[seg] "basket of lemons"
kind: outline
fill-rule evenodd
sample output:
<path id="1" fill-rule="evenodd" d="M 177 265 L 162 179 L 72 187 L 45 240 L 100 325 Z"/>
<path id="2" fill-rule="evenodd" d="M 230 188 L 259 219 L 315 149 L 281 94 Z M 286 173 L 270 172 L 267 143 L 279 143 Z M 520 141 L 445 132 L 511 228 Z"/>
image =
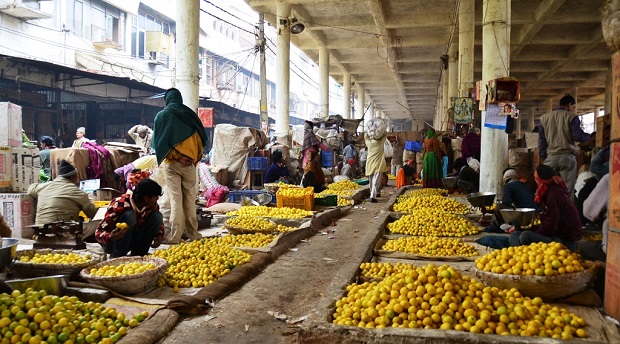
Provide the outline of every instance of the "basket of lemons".
<path id="1" fill-rule="evenodd" d="M 571 251 L 561 243 L 554 242 L 550 243 L 534 243 L 527 246 L 510 247 L 494 251 L 475 260 L 474 273 L 486 285 L 505 289 L 516 288 L 525 296 L 534 297 L 540 297 L 546 301 L 564 298 L 582 291 L 586 289 L 596 274 L 597 265 L 590 261 L 583 261 L 578 254 Z"/>
<path id="2" fill-rule="evenodd" d="M 117 293 L 125 295 L 130 295 L 149 291 L 155 288 L 158 280 L 162 277 L 168 267 L 168 263 L 166 259 L 149 256 L 143 257 L 124 257 L 116 258 L 98 263 L 88 268 L 81 270 L 80 276 L 89 283 L 105 287 Z"/>
<path id="3" fill-rule="evenodd" d="M 42 249 L 30 249 L 16 252 L 14 260 L 10 268 L 10 272 L 20 277 L 37 277 L 57 275 L 68 275 L 77 276 L 80 270 L 93 265 L 102 260 L 102 256 L 91 253 L 87 251 L 62 250 Z"/>
<path id="4" fill-rule="evenodd" d="M 233 235 L 243 234 L 260 233 L 271 233 L 276 231 L 277 225 L 275 222 L 264 218 L 246 215 L 239 215 L 241 216 L 232 217 L 226 220 L 224 227 Z"/>

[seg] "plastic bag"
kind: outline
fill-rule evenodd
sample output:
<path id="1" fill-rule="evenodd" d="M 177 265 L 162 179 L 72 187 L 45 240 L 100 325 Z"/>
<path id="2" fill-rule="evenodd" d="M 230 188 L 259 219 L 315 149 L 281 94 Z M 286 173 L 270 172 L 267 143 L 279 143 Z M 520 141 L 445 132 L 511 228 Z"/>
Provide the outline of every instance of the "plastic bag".
<path id="1" fill-rule="evenodd" d="M 384 154 L 385 158 L 391 158 L 393 155 L 393 149 L 392 145 L 389 140 L 386 139 L 384 143 Z"/>

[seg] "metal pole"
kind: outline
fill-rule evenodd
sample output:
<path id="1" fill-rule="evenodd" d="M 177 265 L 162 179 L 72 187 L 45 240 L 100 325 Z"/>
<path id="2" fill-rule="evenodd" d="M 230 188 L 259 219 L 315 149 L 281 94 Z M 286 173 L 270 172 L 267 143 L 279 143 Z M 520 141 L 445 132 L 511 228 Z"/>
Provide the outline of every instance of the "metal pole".
<path id="1" fill-rule="evenodd" d="M 260 12 L 259 15 L 259 34 L 258 45 L 260 56 L 260 92 L 261 96 L 260 103 L 260 109 L 261 127 L 266 134 L 269 138 L 269 118 L 268 114 L 267 91 L 266 61 L 266 42 L 264 34 L 264 13 Z"/>

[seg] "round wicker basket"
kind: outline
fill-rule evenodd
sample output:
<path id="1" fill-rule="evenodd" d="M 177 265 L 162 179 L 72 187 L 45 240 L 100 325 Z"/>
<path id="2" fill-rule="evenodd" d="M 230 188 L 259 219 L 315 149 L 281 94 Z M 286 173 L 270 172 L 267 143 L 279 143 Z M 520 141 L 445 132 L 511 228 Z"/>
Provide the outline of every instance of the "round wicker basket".
<path id="1" fill-rule="evenodd" d="M 21 277 L 37 277 L 57 275 L 71 275 L 76 278 L 80 270 L 87 268 L 101 261 L 103 257 L 86 251 L 61 250 L 43 249 L 34 249 L 30 250 L 25 250 L 16 252 L 15 258 L 10 268 L 11 273 Z M 50 264 L 26 262 L 20 261 L 20 258 L 26 256 L 31 258 L 37 253 L 42 255 L 45 254 L 62 254 L 75 253 L 85 257 L 89 253 L 91 257 L 88 262 L 72 264 Z"/>
<path id="2" fill-rule="evenodd" d="M 130 295 L 149 291 L 155 288 L 158 279 L 163 276 L 168 266 L 167 260 L 159 258 L 148 256 L 143 257 L 126 257 L 116 258 L 96 264 L 87 269 L 84 269 L 80 272 L 80 276 L 89 283 L 105 287 L 117 293 L 125 295 Z M 90 269 L 96 268 L 100 268 L 106 265 L 113 265 L 113 266 L 130 263 L 135 262 L 144 264 L 151 263 L 155 265 L 155 269 L 148 270 L 142 273 L 124 276 L 94 276 L 90 274 Z"/>
<path id="3" fill-rule="evenodd" d="M 509 275 L 505 274 L 492 273 L 474 268 L 475 276 L 480 279 L 483 283 L 489 286 L 505 289 L 516 288 L 522 295 L 530 297 L 540 297 L 546 301 L 564 298 L 582 291 L 587 288 L 596 273 L 597 265 L 592 262 L 587 261 L 583 271 L 552 276 Z"/>

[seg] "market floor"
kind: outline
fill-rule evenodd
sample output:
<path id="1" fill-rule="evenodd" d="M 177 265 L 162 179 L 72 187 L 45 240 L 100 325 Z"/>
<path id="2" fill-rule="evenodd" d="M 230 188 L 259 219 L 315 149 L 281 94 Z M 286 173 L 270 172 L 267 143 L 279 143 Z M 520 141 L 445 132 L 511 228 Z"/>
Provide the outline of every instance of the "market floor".
<path id="1" fill-rule="evenodd" d="M 259 343 L 263 344 L 280 343 L 296 343 L 298 327 L 277 319 L 274 314 L 298 320 L 312 312 L 317 302 L 338 274 L 340 262 L 351 261 L 360 261 L 364 257 L 355 256 L 356 248 L 367 247 L 372 244 L 370 236 L 364 235 L 368 230 L 376 231 L 377 226 L 370 226 L 395 190 L 391 186 L 383 189 L 377 203 L 366 202 L 352 208 L 346 216 L 308 238 L 306 242 L 301 242 L 293 249 L 279 257 L 260 274 L 231 295 L 217 302 L 209 315 L 187 318 L 179 323 L 176 327 L 162 342 L 167 343 Z"/>

